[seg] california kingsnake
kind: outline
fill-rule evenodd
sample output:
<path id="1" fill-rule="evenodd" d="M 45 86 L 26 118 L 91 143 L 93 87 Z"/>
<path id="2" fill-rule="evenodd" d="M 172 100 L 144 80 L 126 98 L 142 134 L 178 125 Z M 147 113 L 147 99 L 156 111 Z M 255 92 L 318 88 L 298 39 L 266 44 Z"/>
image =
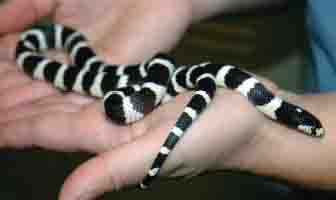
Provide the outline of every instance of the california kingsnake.
<path id="1" fill-rule="evenodd" d="M 292 128 L 297 129 L 310 136 L 321 137 L 325 134 L 319 120 L 304 109 L 289 103 L 274 95 L 269 91 L 256 79 L 249 74 L 234 66 L 206 63 L 190 66 L 181 66 L 176 69 L 174 61 L 166 55 L 158 55 L 140 64 L 123 66 L 119 65 L 110 65 L 102 61 L 90 47 L 84 35 L 68 27 L 56 24 L 42 26 L 36 26 L 22 34 L 17 46 L 15 54 L 16 61 L 25 73 L 33 78 L 50 82 L 56 87 L 65 91 L 75 91 L 79 93 L 104 98 L 104 106 L 107 117 L 115 122 L 123 124 L 131 123 L 142 118 L 160 104 L 187 90 L 195 90 L 194 94 L 175 124 L 161 148 L 141 186 L 142 188 L 146 188 L 158 174 L 162 165 L 176 144 L 193 122 L 207 107 L 214 97 L 217 87 L 225 87 L 237 91 L 246 97 L 257 109 L 268 117 Z M 65 64 L 46 58 L 43 53 L 52 48 L 63 49 L 70 55 L 72 65 Z"/>

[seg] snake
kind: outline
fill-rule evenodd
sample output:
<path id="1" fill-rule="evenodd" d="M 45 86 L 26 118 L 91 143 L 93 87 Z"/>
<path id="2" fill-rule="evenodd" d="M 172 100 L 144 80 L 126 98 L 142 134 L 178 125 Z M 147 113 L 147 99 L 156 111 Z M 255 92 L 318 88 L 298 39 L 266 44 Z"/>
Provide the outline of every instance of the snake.
<path id="1" fill-rule="evenodd" d="M 218 88 L 226 88 L 237 92 L 244 96 L 256 109 L 270 119 L 311 137 L 320 138 L 326 133 L 319 119 L 302 107 L 293 104 L 274 94 L 260 81 L 256 77 L 234 65 L 205 62 L 189 65 L 178 65 L 174 59 L 167 54 L 159 53 L 148 59 L 137 64 L 110 64 L 102 60 L 90 45 L 88 40 L 83 33 L 65 25 L 54 23 L 40 25 L 35 25 L 21 33 L 15 51 L 15 60 L 20 69 L 31 78 L 48 82 L 60 90 L 66 92 L 76 92 L 83 95 L 87 95 L 102 99 L 103 107 L 107 119 L 113 123 L 124 125 L 130 124 L 142 119 L 159 106 L 173 99 L 178 95 L 188 91 L 192 91 L 192 96 L 173 126 L 165 140 L 146 175 L 140 184 L 140 188 L 147 188 L 158 175 L 163 164 L 178 142 L 197 119 L 210 105 Z M 65 63 L 47 57 L 46 52 L 53 49 L 60 50 L 69 55 L 69 62 Z"/>

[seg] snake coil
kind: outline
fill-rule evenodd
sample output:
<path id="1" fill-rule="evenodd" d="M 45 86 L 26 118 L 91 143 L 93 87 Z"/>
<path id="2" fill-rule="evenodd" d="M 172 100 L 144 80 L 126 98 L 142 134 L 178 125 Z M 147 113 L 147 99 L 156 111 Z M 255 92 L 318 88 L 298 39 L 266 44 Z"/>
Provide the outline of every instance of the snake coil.
<path id="1" fill-rule="evenodd" d="M 246 97 L 248 101 L 254 105 L 256 109 L 271 119 L 298 130 L 307 135 L 315 137 L 321 137 L 325 134 L 321 124 L 317 118 L 299 106 L 289 103 L 274 95 L 257 79 L 235 66 L 210 63 L 202 63 L 197 65 L 176 67 L 175 61 L 166 55 L 160 54 L 142 63 L 134 65 L 112 65 L 106 63 L 96 55 L 83 34 L 71 28 L 58 24 L 52 24 L 43 26 L 36 26 L 22 33 L 15 52 L 16 61 L 22 70 L 32 78 L 49 82 L 59 89 L 65 91 L 73 91 L 83 94 L 103 98 L 105 112 L 108 118 L 119 124 L 128 124 L 141 119 L 159 105 L 170 100 L 179 94 L 188 90 L 194 90 L 193 96 L 186 106 L 166 139 L 146 176 L 141 184 L 141 188 L 146 188 L 158 174 L 164 162 L 176 144 L 192 124 L 211 102 L 218 87 L 225 87 L 236 91 Z M 53 48 L 65 50 L 70 55 L 71 64 L 61 63 L 50 59 L 43 55 L 48 50 Z"/>

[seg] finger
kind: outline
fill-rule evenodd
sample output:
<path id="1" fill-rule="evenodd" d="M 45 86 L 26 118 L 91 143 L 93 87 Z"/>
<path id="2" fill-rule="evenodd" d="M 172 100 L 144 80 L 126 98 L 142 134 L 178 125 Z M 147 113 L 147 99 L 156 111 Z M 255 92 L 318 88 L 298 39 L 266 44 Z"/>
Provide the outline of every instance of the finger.
<path id="1" fill-rule="evenodd" d="M 59 106 L 53 106 L 35 114 L 15 120 L 0 124 L 0 148 L 25 148 L 35 146 L 46 149 L 69 152 L 82 151 L 94 153 L 98 153 L 104 151 L 108 148 L 108 144 L 112 139 L 116 143 L 118 138 L 114 137 L 112 133 L 105 130 L 106 135 L 101 134 L 100 126 L 96 124 L 94 128 L 87 124 L 93 123 L 95 122 L 87 122 L 81 121 L 81 117 L 82 113 L 77 111 L 81 108 L 68 104 Z M 116 130 L 121 134 L 122 130 Z"/>
<path id="2" fill-rule="evenodd" d="M 5 111 L 6 115 L 0 118 L 0 124 L 8 122 L 22 119 L 32 117 L 36 115 L 46 114 L 52 112 L 58 111 L 71 112 L 79 111 L 83 106 L 93 103 L 94 99 L 92 98 L 82 96 L 75 94 L 70 93 L 65 95 L 60 93 L 56 93 L 49 96 L 43 97 L 27 104 L 20 104 L 16 106 L 10 108 Z"/>
<path id="3" fill-rule="evenodd" d="M 36 101 L 36 104 L 40 106 L 43 105 L 58 104 L 67 103 L 71 103 L 78 106 L 82 106 L 87 105 L 92 103 L 97 99 L 89 96 L 85 96 L 74 93 L 69 93 L 65 94 L 59 93 L 57 93 L 46 97 L 44 97 Z"/>
<path id="4" fill-rule="evenodd" d="M 33 109 L 29 107 L 22 107 L 22 112 L 28 112 L 23 115 L 12 113 L 16 119 L 0 123 L 0 148 L 6 147 L 21 148 L 35 146 L 53 150 L 70 151 L 83 151 L 95 153 L 103 152 L 114 147 L 128 142 L 136 137 L 131 134 L 132 129 L 128 126 L 118 126 L 112 123 L 108 123 L 102 109 L 101 102 L 95 102 L 89 105 L 80 106 L 69 103 L 57 105 L 38 106 Z"/>
<path id="5" fill-rule="evenodd" d="M 19 20 L 4 20 L 1 25 L 0 28 L 0 35 L 7 33 L 8 33 L 21 30 L 28 24 L 33 22 L 36 21 L 36 12 L 34 9 L 33 5 L 33 1 L 29 0 L 24 1 L 16 0 L 12 0 L 10 1 L 6 1 L 0 8 L 0 18 L 5 19 L 5 18 L 9 19 L 21 19 Z"/>
<path id="6" fill-rule="evenodd" d="M 141 181 L 157 152 L 158 149 L 164 138 L 164 134 L 149 134 L 138 139 L 131 143 L 126 144 L 119 148 L 112 150 L 93 159 L 85 163 L 76 170 L 64 183 L 59 200 L 73 200 L 78 199 L 85 200 L 94 199 L 99 195 L 107 191 L 117 190 L 123 187 L 136 184 Z M 167 165 L 172 161 L 167 160 Z M 170 158 L 174 157 L 173 154 Z"/>
<path id="7" fill-rule="evenodd" d="M 15 123 L 15 121 L 18 121 L 24 119 L 28 119 L 28 118 L 49 113 L 58 112 L 56 111 L 70 112 L 74 112 L 80 110 L 80 106 L 77 105 L 70 102 L 64 102 L 64 101 L 60 103 L 46 104 L 42 105 L 38 103 L 22 104 L 11 108 L 2 112 L 6 113 L 5 115 L 1 116 L 0 120 L 0 124 L 11 123 Z"/>
<path id="8" fill-rule="evenodd" d="M 49 149 L 53 149 L 63 151 L 68 151 L 75 150 L 80 145 L 78 141 L 80 138 L 70 134 L 72 130 L 71 113 L 67 113 L 62 111 L 56 111 L 54 112 L 42 113 L 6 123 L 4 124 L 0 124 L 0 147 L 6 147 L 23 148 L 27 147 L 36 146 Z"/>
<path id="9" fill-rule="evenodd" d="M 19 34 L 8 34 L 10 35 L 6 35 L 0 38 L 0 57 L 1 61 L 6 61 L 13 66 L 10 68 L 13 68 L 14 60 L 15 49 L 18 41 L 19 39 Z"/>
<path id="10" fill-rule="evenodd" d="M 42 17 L 48 15 L 54 7 L 57 1 L 47 0 L 24 0 L 26 1 L 18 0 L 11 0 L 7 1 L 0 6 L 0 19 L 21 19 L 19 20 L 2 20 L 0 27 L 0 35 L 7 34 L 5 33 L 10 33 L 23 30 L 27 26 L 34 23 Z"/>
<path id="11" fill-rule="evenodd" d="M 0 75 L 5 74 L 11 72 L 18 72 L 20 71 L 16 65 L 13 61 L 7 61 L 4 59 L 0 58 Z M 1 42 L 0 44 L 0 50 L 1 48 Z M 1 53 L 0 55 L 1 57 Z"/>
<path id="12" fill-rule="evenodd" d="M 38 81 L 34 81 L 30 83 L 29 84 L 12 88 L 9 90 L 1 91 L 0 94 L 0 110 L 4 110 L 20 104 L 27 103 L 45 96 L 49 96 L 58 92 L 59 91 L 55 90 L 52 86 Z"/>
<path id="13" fill-rule="evenodd" d="M 16 69 L 13 67 L 13 64 L 11 64 L 8 62 L 0 62 L 0 74 L 1 74 L 13 71 L 14 70 Z M 1 57 L 1 52 L 0 53 L 0 59 L 1 61 L 5 60 Z M 0 46 L 0 51 L 1 51 L 1 47 Z M 1 42 L 0 44 L 1 46 Z"/>
<path id="14" fill-rule="evenodd" d="M 76 120 L 73 120 L 74 127 L 82 136 L 83 140 L 87 139 L 85 147 L 87 147 L 83 150 L 92 149 L 96 152 L 101 153 L 116 147 L 117 146 L 127 143 L 133 140 L 139 135 L 135 134 L 139 132 L 134 130 L 143 131 L 139 129 L 143 128 L 145 127 L 138 127 L 138 129 L 134 129 L 132 125 L 128 126 L 122 126 L 115 124 L 107 119 L 105 112 L 104 114 L 103 106 L 101 101 L 95 101 L 94 103 L 87 105 L 82 106 L 80 113 L 76 115 Z"/>
<path id="15" fill-rule="evenodd" d="M 15 69 L 11 69 L 9 70 L 5 71 L 7 72 L 0 73 L 0 94 L 4 91 L 6 90 L 7 91 L 11 89 L 12 88 L 17 88 L 24 85 L 27 85 L 32 82 L 31 78 L 30 78 L 26 76 L 21 72 Z"/>

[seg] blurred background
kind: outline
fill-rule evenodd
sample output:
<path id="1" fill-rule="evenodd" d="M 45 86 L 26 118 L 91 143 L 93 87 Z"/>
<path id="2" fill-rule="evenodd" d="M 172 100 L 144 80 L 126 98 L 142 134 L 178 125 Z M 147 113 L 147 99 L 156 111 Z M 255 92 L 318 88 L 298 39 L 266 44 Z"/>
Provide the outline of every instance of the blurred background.
<path id="1" fill-rule="evenodd" d="M 307 62 L 306 52 L 308 48 L 306 38 L 304 23 L 304 0 L 295 0 L 287 6 L 272 8 L 266 12 L 262 10 L 249 11 L 238 15 L 229 15 L 217 17 L 192 26 L 179 45 L 173 53 L 179 63 L 196 63 L 202 61 L 211 60 L 215 62 L 235 64 L 255 73 L 268 77 L 284 88 L 297 92 L 303 92 L 303 78 Z M 300 199 L 336 199 L 336 195 L 323 191 L 309 191 L 272 179 L 239 172 L 224 172 L 222 173 L 196 177 L 189 180 L 161 182 L 155 185 L 152 190 L 142 191 L 132 188 L 117 192 L 109 193 L 100 198 L 105 200 L 112 199 L 144 199 L 148 200 L 155 199 L 191 199 L 195 200 L 204 199 L 247 199 L 251 200 L 258 199 L 273 199 L 277 200 Z M 56 199 L 64 179 L 80 164 L 92 156 L 80 153 L 58 153 L 37 149 L 21 151 L 2 149 L 0 161 L 0 199 L 9 200 L 37 200 Z"/>

